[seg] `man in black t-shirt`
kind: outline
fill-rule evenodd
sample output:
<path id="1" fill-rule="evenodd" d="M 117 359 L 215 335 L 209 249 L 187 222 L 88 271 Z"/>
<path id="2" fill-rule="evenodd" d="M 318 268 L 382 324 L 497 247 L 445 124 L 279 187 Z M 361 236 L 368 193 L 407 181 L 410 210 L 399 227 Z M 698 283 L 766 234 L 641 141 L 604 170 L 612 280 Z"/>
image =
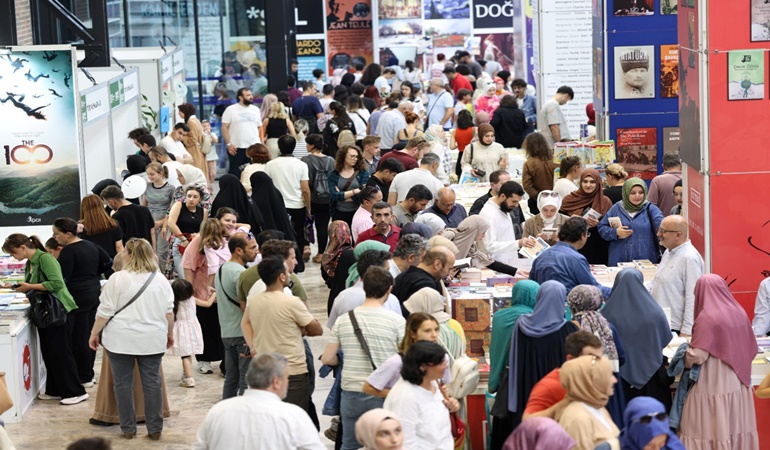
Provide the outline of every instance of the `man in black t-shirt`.
<path id="1" fill-rule="evenodd" d="M 109 186 L 101 192 L 100 196 L 111 209 L 115 211 L 112 217 L 120 226 L 124 233 L 123 240 L 123 244 L 127 243 L 129 239 L 134 238 L 146 239 L 148 243 L 153 243 L 154 234 L 151 230 L 155 227 L 155 222 L 150 211 L 147 207 L 133 204 L 126 200 L 122 191 L 118 186 Z"/>

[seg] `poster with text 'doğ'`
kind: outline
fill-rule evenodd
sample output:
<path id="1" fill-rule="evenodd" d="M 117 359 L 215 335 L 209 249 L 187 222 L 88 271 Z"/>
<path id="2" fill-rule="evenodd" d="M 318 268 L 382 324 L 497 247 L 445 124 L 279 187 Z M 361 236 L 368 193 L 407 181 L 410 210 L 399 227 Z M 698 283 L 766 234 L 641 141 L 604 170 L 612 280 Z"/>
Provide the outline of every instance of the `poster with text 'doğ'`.
<path id="1" fill-rule="evenodd" d="M 73 50 L 67 47 L 57 46 L 50 50 L 14 49 L 0 56 L 0 75 L 4 88 L 0 96 L 0 115 L 6 125 L 0 129 L 0 141 L 4 157 L 0 166 L 0 226 L 50 225 L 57 217 L 78 217 L 80 196 L 79 153 L 76 113 L 82 114 L 84 108 L 101 106 L 84 104 L 77 111 L 73 71 L 74 65 Z"/>

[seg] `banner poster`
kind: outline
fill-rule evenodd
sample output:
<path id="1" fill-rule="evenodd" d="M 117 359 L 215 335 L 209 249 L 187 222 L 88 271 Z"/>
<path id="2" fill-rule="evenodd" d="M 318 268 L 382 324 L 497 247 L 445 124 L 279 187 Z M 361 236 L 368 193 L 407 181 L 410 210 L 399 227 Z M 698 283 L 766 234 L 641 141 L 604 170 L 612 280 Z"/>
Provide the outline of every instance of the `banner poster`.
<path id="1" fill-rule="evenodd" d="M 598 100 L 598 104 L 603 104 L 604 92 L 604 85 L 603 74 L 604 70 L 603 61 L 603 47 L 599 46 L 593 47 L 592 64 L 593 65 L 592 78 L 593 91 L 596 99 Z"/>
<path id="2" fill-rule="evenodd" d="M 418 47 L 423 37 L 423 31 L 422 20 L 418 19 L 402 19 L 398 20 L 379 20 L 379 37 L 378 44 L 381 47 L 396 46 L 411 46 Z"/>
<path id="3" fill-rule="evenodd" d="M 751 0 L 751 41 L 770 41 L 770 3 L 764 0 Z"/>
<path id="4" fill-rule="evenodd" d="M 477 33 L 476 36 L 480 38 L 480 53 L 481 59 L 488 61 L 493 61 L 497 62 L 505 69 L 513 72 L 515 51 L 512 33 L 483 33 L 481 34 Z"/>
<path id="5" fill-rule="evenodd" d="M 661 98 L 677 98 L 679 94 L 679 45 L 662 45 L 660 48 L 660 72 Z"/>
<path id="6" fill-rule="evenodd" d="M 615 71 L 615 99 L 649 99 L 655 97 L 655 93 L 654 70 L 651 70 L 650 60 L 654 58 L 654 46 L 640 46 L 636 47 L 614 47 Z"/>
<path id="7" fill-rule="evenodd" d="M 314 81 L 315 79 L 312 73 L 314 69 L 320 69 L 326 71 L 326 63 L 323 39 L 299 39 L 296 41 L 297 49 L 298 75 L 299 81 Z"/>
<path id="8" fill-rule="evenodd" d="M 614 16 L 647 16 L 654 15 L 654 6 L 655 0 L 614 0 Z"/>
<path id="9" fill-rule="evenodd" d="M 373 60 L 374 52 L 372 34 L 372 21 L 371 0 L 330 0 L 326 3 L 327 25 L 327 40 L 330 72 L 336 69 L 348 69 L 358 64 L 369 65 Z"/>
<path id="10" fill-rule="evenodd" d="M 660 13 L 663 15 L 677 14 L 678 5 L 676 0 L 660 0 Z"/>
<path id="11" fill-rule="evenodd" d="M 618 161 L 632 177 L 638 177 L 647 180 L 652 179 L 657 173 L 657 132 L 656 128 L 617 128 L 616 146 Z"/>
<path id="12" fill-rule="evenodd" d="M 424 18 L 429 20 L 444 19 L 470 19 L 470 2 L 467 0 L 424 0 Z M 511 26 L 510 22 L 507 26 Z"/>
<path id="13" fill-rule="evenodd" d="M 664 154 L 671 153 L 678 153 L 680 149 L 680 131 L 678 127 L 663 127 L 663 150 Z"/>
<path id="14" fill-rule="evenodd" d="M 0 76 L 5 87 L 0 95 L 0 116 L 7 125 L 0 129 L 0 141 L 4 157 L 0 166 L 0 226 L 50 225 L 58 217 L 78 217 L 80 200 L 79 147 L 76 123 L 76 99 L 73 81 L 73 55 L 71 50 L 37 50 L 33 51 L 12 51 L 0 57 Z"/>
<path id="15" fill-rule="evenodd" d="M 422 0 L 378 0 L 378 17 L 380 20 L 387 19 L 396 19 L 421 18 L 422 8 Z"/>
<path id="16" fill-rule="evenodd" d="M 502 28 L 510 28 L 514 17 L 514 6 L 512 0 L 474 0 L 473 5 L 473 28 L 477 30 L 479 29 Z M 514 29 L 518 24 L 516 22 Z"/>
<path id="17" fill-rule="evenodd" d="M 765 94 L 765 88 L 764 75 L 765 71 L 764 50 L 739 50 L 728 52 L 728 100 L 740 100 L 763 99 Z"/>
<path id="18" fill-rule="evenodd" d="M 433 40 L 433 50 L 434 54 L 443 53 L 449 58 L 458 50 L 465 50 L 464 46 L 466 37 L 471 34 L 470 25 L 469 20 L 457 19 L 449 19 L 447 20 L 432 20 L 426 23 L 425 35 Z"/>

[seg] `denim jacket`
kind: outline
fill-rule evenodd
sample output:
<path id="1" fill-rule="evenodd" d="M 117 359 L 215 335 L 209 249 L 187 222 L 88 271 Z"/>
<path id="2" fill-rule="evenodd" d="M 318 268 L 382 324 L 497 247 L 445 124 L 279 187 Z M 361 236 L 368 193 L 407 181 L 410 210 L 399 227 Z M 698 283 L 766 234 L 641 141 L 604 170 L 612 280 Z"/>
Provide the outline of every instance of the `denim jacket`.
<path id="1" fill-rule="evenodd" d="M 682 373 L 676 391 L 670 415 L 670 428 L 678 430 L 680 426 L 682 410 L 689 391 L 698 380 L 701 367 L 697 364 L 688 369 L 685 366 L 685 354 L 690 345 L 686 342 L 678 347 L 667 371 L 669 376 L 675 376 Z"/>
<path id="2" fill-rule="evenodd" d="M 319 370 L 319 374 L 322 378 L 326 378 L 333 370 L 335 373 L 335 379 L 332 387 L 322 409 L 322 414 L 328 416 L 336 416 L 340 415 L 341 390 L 341 377 L 343 362 L 343 355 L 341 349 L 336 354 L 340 365 L 334 366 L 323 365 Z"/>

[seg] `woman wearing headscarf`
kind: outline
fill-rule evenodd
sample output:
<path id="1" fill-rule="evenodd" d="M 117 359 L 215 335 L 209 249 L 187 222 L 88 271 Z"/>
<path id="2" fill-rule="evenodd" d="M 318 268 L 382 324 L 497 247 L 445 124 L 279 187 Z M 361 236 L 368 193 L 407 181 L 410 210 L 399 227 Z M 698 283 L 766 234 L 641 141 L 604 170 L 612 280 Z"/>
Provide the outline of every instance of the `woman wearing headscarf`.
<path id="1" fill-rule="evenodd" d="M 493 112 L 497 109 L 500 103 L 500 100 L 496 94 L 496 87 L 494 83 L 487 83 L 484 87 L 480 96 L 475 100 L 474 107 L 475 111 L 480 112 L 484 112 L 492 116 Z"/>
<path id="2" fill-rule="evenodd" d="M 535 305 L 539 286 L 537 282 L 530 280 L 522 280 L 513 285 L 511 296 L 511 306 L 495 312 L 493 317 L 491 339 L 489 351 L 490 367 L 488 386 L 489 393 L 497 393 L 500 387 L 507 387 L 507 373 L 509 362 L 509 355 L 512 330 L 517 319 L 524 314 L 531 314 Z"/>
<path id="3" fill-rule="evenodd" d="M 613 374 L 618 374 L 621 366 L 625 363 L 626 355 L 614 326 L 603 317 L 599 311 L 603 305 L 601 291 L 594 285 L 578 285 L 569 292 L 567 300 L 573 319 L 582 330 L 586 330 L 597 336 L 602 343 L 603 354 L 607 357 L 612 365 Z M 623 412 L 625 408 L 625 403 L 622 389 L 618 389 L 610 398 L 607 408 L 614 423 L 619 427 L 623 427 Z"/>
<path id="4" fill-rule="evenodd" d="M 429 239 L 433 237 L 434 234 L 432 229 L 428 226 L 421 223 L 411 222 L 405 224 L 401 229 L 401 236 L 409 234 L 416 234 L 420 236 L 425 239 Z"/>
<path id="5" fill-rule="evenodd" d="M 536 200 L 539 212 L 525 221 L 522 236 L 539 237 L 543 239 L 550 245 L 555 244 L 558 240 L 557 232 L 543 233 L 543 229 L 558 229 L 569 217 L 559 212 L 561 208 L 562 201 L 558 192 L 549 190 L 543 190 L 538 195 Z"/>
<path id="6" fill-rule="evenodd" d="M 369 240 L 358 243 L 355 247 L 353 253 L 356 260 L 360 257 L 360 255 L 366 251 L 372 250 L 379 251 L 384 251 L 390 253 L 390 246 L 384 243 L 372 240 Z M 362 278 L 358 271 L 358 265 L 355 261 L 348 270 L 345 283 L 345 287 L 348 288 L 352 286 L 361 278 Z"/>
<path id="7" fill-rule="evenodd" d="M 602 181 L 599 172 L 590 168 L 582 171 L 578 189 L 566 196 L 562 202 L 561 211 L 568 216 L 580 216 L 585 218 L 588 224 L 589 232 L 588 240 L 579 253 L 583 254 L 590 264 L 608 264 L 608 242 L 596 230 L 598 223 L 612 208 L 611 200 L 604 195 L 601 185 Z M 592 211 L 598 212 L 598 218 Z"/>
<path id="8" fill-rule="evenodd" d="M 609 444 L 611 448 L 618 448 L 619 444 L 618 437 L 620 433 L 618 428 L 613 422 L 605 406 L 613 393 L 617 381 L 613 375 L 611 362 L 605 357 L 599 358 L 595 356 L 580 356 L 564 363 L 560 370 L 560 378 L 562 386 L 567 392 L 566 396 L 556 408 L 556 419 L 559 423 L 577 442 L 577 450 L 592 450 L 605 443 Z"/>
<path id="9" fill-rule="evenodd" d="M 566 361 L 565 344 L 566 336 L 578 330 L 577 326 L 564 319 L 566 292 L 564 285 L 556 281 L 549 280 L 542 284 L 537 294 L 536 304 L 532 313 L 520 316 L 516 321 L 512 332 L 509 356 L 508 407 L 509 414 L 505 417 L 494 417 L 492 436 L 492 448 L 500 448 L 508 436 L 520 422 L 530 393 L 533 387 L 540 379 Z"/>
<path id="10" fill-rule="evenodd" d="M 392 412 L 379 407 L 368 411 L 361 415 L 356 423 L 355 430 L 356 439 L 362 445 L 365 450 L 399 450 L 403 449 L 402 443 L 404 438 L 401 424 L 399 418 Z"/>
<path id="11" fill-rule="evenodd" d="M 659 208 L 647 200 L 647 185 L 642 179 L 634 177 L 627 180 L 623 186 L 623 200 L 613 205 L 599 223 L 597 228 L 601 237 L 609 243 L 608 265 L 614 266 L 621 262 L 646 259 L 656 263 L 660 261 L 660 254 L 658 240 L 656 234 L 664 217 Z M 623 226 L 616 228 L 609 224 L 609 217 L 618 217 Z"/>
<path id="12" fill-rule="evenodd" d="M 450 240 L 454 243 L 458 250 L 455 254 L 455 259 L 471 258 L 471 267 L 480 269 L 486 268 L 509 275 L 515 276 L 517 269 L 504 263 L 495 260 L 490 257 L 484 245 L 483 240 L 484 235 L 490 227 L 489 221 L 478 215 L 473 215 L 465 219 L 459 224 L 457 228 L 448 228 L 443 231 L 442 236 Z"/>
<path id="13" fill-rule="evenodd" d="M 479 141 L 470 144 L 463 153 L 462 160 L 463 171 L 469 173 L 473 176 L 478 178 L 480 182 L 484 182 L 488 181 L 488 175 L 497 170 L 505 170 L 507 167 L 507 154 L 501 144 L 495 142 L 495 132 L 493 127 L 488 124 L 483 124 L 478 127 L 478 133 Z M 485 172 L 483 176 L 476 172 L 477 169 Z"/>
<path id="14" fill-rule="evenodd" d="M 431 231 L 434 236 L 440 235 L 445 230 L 446 224 L 442 219 L 435 214 L 419 214 L 415 220 L 415 224 L 416 223 L 427 226 Z"/>
<path id="15" fill-rule="evenodd" d="M 127 167 L 127 171 L 123 177 L 124 180 L 131 176 L 135 175 L 139 175 L 147 182 L 147 178 L 145 172 L 147 164 L 145 158 L 139 155 L 129 155 L 126 161 Z"/>
<path id="16" fill-rule="evenodd" d="M 540 417 L 534 417 L 525 421 L 515 429 L 505 442 L 502 450 L 570 450 L 574 449 L 577 443 L 557 422 L 550 418 Z"/>
<path id="17" fill-rule="evenodd" d="M 680 437 L 684 447 L 691 450 L 710 449 L 731 449 L 754 450 L 759 448 L 757 428 L 751 380 L 752 360 L 756 357 L 757 344 L 748 316 L 732 295 L 726 282 L 719 275 L 707 274 L 700 277 L 695 286 L 694 324 L 691 343 L 685 357 L 686 367 L 701 366 L 697 383 L 692 387 L 685 399 L 680 427 Z"/>
<path id="18" fill-rule="evenodd" d="M 643 450 L 652 448 L 659 450 L 685 450 L 684 446 L 674 432 L 670 429 L 667 411 L 663 404 L 650 397 L 638 397 L 629 402 L 624 414 L 625 427 L 622 431 L 620 437 L 621 450 Z"/>
<path id="19" fill-rule="evenodd" d="M 233 209 L 238 213 L 238 217 L 241 222 L 251 225 L 251 230 L 255 235 L 259 234 L 264 227 L 264 221 L 260 211 L 246 192 L 244 187 L 236 176 L 231 174 L 226 174 L 219 179 L 219 191 L 211 205 L 211 212 L 214 216 L 221 207 L 228 207 Z"/>
<path id="20" fill-rule="evenodd" d="M 345 282 L 349 269 L 356 261 L 352 246 L 352 235 L 348 225 L 345 221 L 336 220 L 331 223 L 329 227 L 329 243 L 322 257 L 322 276 L 330 290 L 327 307 L 327 315 L 330 311 L 334 300 L 341 291 L 345 289 Z M 338 271 L 345 276 L 337 276 Z"/>
<path id="21" fill-rule="evenodd" d="M 634 268 L 627 268 L 620 271 L 616 276 L 611 295 L 602 311 L 602 315 L 613 325 L 626 351 L 626 361 L 620 368 L 620 379 L 625 400 L 629 401 L 635 397 L 648 396 L 656 398 L 670 409 L 672 403 L 670 387 L 672 380 L 666 373 L 662 351 L 671 340 L 672 336 L 667 319 L 662 309 L 655 301 L 644 286 L 642 273 Z"/>
<path id="22" fill-rule="evenodd" d="M 208 181 L 206 175 L 201 170 L 194 166 L 189 164 L 181 164 L 176 169 L 176 173 L 170 173 L 168 178 L 176 177 L 180 184 L 174 191 L 174 198 L 171 204 L 172 206 L 176 202 L 184 202 L 189 187 L 196 186 L 204 193 L 200 203 L 205 210 L 210 211 L 211 207 L 212 197 L 208 185 Z M 214 215 L 217 212 L 213 211 Z"/>
<path id="23" fill-rule="evenodd" d="M 465 354 L 465 335 L 461 325 L 446 312 L 446 298 L 432 288 L 422 288 L 410 296 L 403 304 L 410 314 L 419 313 L 424 313 L 429 314 L 435 318 L 439 324 L 439 344 L 445 348 L 453 360 Z"/>

